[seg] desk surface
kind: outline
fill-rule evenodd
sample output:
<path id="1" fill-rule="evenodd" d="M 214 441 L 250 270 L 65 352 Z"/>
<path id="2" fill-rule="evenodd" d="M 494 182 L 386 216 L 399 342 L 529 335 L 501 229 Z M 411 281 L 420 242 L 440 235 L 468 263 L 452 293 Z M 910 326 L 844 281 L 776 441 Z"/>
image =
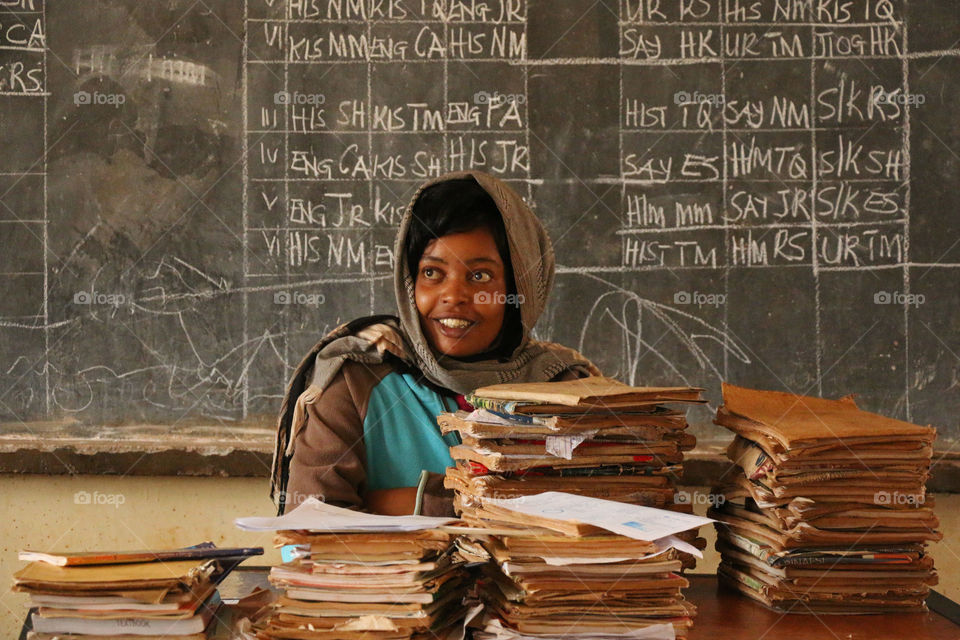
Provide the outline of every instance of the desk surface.
<path id="1" fill-rule="evenodd" d="M 960 605 L 935 593 L 928 601 L 931 611 L 927 613 L 876 615 L 816 615 L 796 613 L 784 614 L 769 610 L 764 606 L 719 585 L 714 575 L 689 574 L 691 586 L 684 592 L 687 598 L 697 606 L 698 612 L 689 640 L 960 640 Z M 224 599 L 241 597 L 259 586 L 269 586 L 266 580 L 267 568 L 244 567 L 233 572 L 219 588 Z M 21 638 L 26 636 L 26 627 Z"/>
<path id="2" fill-rule="evenodd" d="M 938 594 L 928 599 L 928 606 L 932 609 L 929 613 L 870 615 L 817 615 L 798 613 L 784 614 L 770 610 L 757 602 L 719 585 L 714 575 L 687 575 L 692 586 L 684 592 L 687 599 L 695 604 L 699 610 L 689 637 L 692 640 L 773 640 L 778 639 L 801 640 L 960 640 L 960 627 L 943 614 L 954 616 L 950 609 L 957 609 L 957 604 Z"/>

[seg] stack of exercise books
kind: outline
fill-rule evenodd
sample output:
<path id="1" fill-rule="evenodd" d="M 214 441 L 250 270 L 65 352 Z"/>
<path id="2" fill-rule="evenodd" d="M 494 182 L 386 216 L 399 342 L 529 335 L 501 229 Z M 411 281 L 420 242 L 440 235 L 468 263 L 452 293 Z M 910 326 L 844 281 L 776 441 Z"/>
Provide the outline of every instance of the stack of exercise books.
<path id="1" fill-rule="evenodd" d="M 724 402 L 715 421 L 737 433 L 727 453 L 736 466 L 715 491 L 719 498 L 708 514 L 719 521 L 717 547 L 723 557 L 718 572 L 721 581 L 773 608 L 803 613 L 867 613 L 923 610 L 930 586 L 937 584 L 937 575 L 925 544 L 942 538 L 925 483 L 929 475 L 935 430 L 860 410 L 851 399 L 831 400 L 723 385 Z"/>
<path id="2" fill-rule="evenodd" d="M 556 492 L 548 492 L 535 496 L 493 501 L 484 515 L 484 529 L 475 528 L 472 534 L 492 556 L 477 589 L 485 607 L 474 636 L 475 640 L 498 640 L 528 638 L 547 640 L 570 638 L 597 640 L 626 637 L 663 638 L 686 638 L 697 609 L 682 596 L 688 582 L 680 573 L 679 550 L 700 553 L 675 536 L 710 521 L 696 516 Z"/>
<path id="3" fill-rule="evenodd" d="M 476 410 L 441 414 L 437 419 L 442 433 L 457 432 L 462 443 L 450 449 L 456 465 L 447 469 L 444 485 L 455 490 L 455 507 L 467 523 L 482 520 L 486 502 L 493 498 L 514 498 L 551 490 L 639 505 L 690 511 L 677 497 L 676 480 L 682 472 L 683 452 L 695 447 L 695 437 L 685 431 L 688 425 L 682 406 L 702 402 L 701 389 L 685 387 L 635 388 L 605 377 L 592 377 L 561 382 L 504 384 L 482 387 L 465 398 Z M 703 539 L 696 541 L 694 533 L 687 534 L 691 542 L 705 546 Z M 693 556 L 684 556 L 688 566 L 692 566 Z"/>
<path id="4" fill-rule="evenodd" d="M 263 554 L 262 548 L 217 548 L 209 542 L 183 549 L 119 552 L 48 553 L 29 551 L 20 552 L 20 559 L 31 563 L 14 574 L 13 590 L 29 594 L 29 606 L 37 608 L 30 618 L 32 628 L 27 640 L 107 639 L 114 640 L 162 638 L 197 640 L 210 638 L 215 628 L 220 599 L 216 586 L 232 569 L 249 556 Z"/>
<path id="5" fill-rule="evenodd" d="M 367 514 L 327 505 L 312 498 L 280 518 L 245 518 L 237 521 L 242 528 L 258 530 L 277 529 L 275 543 L 284 550 L 285 563 L 271 568 L 269 581 L 282 592 L 277 601 L 254 624 L 258 639 L 351 640 L 438 639 L 455 632 L 464 615 L 463 600 L 468 584 L 463 560 L 455 553 L 454 536 L 437 528 L 451 519 L 414 516 L 384 516 Z"/>

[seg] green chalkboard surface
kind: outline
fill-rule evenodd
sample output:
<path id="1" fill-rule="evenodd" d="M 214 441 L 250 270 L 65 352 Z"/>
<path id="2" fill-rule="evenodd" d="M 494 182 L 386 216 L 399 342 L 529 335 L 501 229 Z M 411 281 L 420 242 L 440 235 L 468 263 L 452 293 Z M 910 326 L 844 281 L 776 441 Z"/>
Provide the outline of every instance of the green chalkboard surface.
<path id="1" fill-rule="evenodd" d="M 291 368 L 324 331 L 355 316 L 392 311 L 393 236 L 400 215 L 418 184 L 440 172 L 475 167 L 506 179 L 533 204 L 551 233 L 558 255 L 557 287 L 537 335 L 579 348 L 611 374 L 635 384 L 693 384 L 707 387 L 710 406 L 691 416 L 703 438 L 722 434 L 708 423 L 722 382 L 836 397 L 856 393 L 863 408 L 940 427 L 943 449 L 960 436 L 956 407 L 960 401 L 960 197 L 952 186 L 960 169 L 958 13 L 948 1 L 652 0 L 206 0 L 20 0 L 0 6 L 0 278 L 0 422 L 12 427 L 41 423 L 97 429 L 146 425 L 269 426 Z"/>

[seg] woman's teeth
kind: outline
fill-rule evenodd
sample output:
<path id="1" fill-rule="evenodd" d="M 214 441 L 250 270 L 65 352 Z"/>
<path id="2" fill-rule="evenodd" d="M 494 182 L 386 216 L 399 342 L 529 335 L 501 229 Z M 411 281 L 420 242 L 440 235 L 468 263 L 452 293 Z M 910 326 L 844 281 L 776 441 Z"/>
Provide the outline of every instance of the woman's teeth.
<path id="1" fill-rule="evenodd" d="M 465 319 L 449 318 L 438 319 L 439 323 L 449 328 L 460 329 L 466 328 L 473 323 Z"/>

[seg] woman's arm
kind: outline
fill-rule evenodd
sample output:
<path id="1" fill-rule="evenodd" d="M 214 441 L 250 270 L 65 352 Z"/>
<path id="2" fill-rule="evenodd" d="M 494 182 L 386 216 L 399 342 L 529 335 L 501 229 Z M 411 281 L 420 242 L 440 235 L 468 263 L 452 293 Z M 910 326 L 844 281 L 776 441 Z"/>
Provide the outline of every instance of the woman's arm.
<path id="1" fill-rule="evenodd" d="M 361 507 L 366 489 L 366 455 L 363 440 L 363 423 L 371 388 L 381 376 L 375 370 L 383 365 L 370 367 L 348 360 L 322 393 L 312 385 L 298 398 L 294 416 L 294 449 L 290 463 L 287 487 L 287 503 L 289 511 L 310 496 L 315 496 L 325 502 L 344 507 Z"/>

